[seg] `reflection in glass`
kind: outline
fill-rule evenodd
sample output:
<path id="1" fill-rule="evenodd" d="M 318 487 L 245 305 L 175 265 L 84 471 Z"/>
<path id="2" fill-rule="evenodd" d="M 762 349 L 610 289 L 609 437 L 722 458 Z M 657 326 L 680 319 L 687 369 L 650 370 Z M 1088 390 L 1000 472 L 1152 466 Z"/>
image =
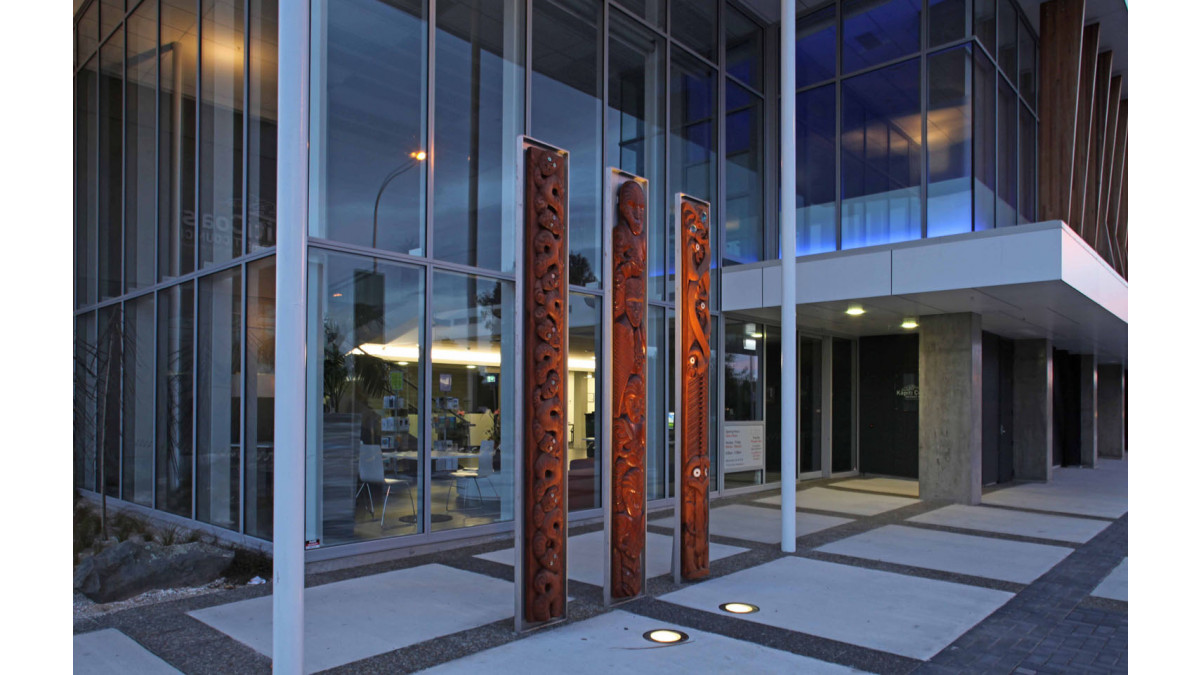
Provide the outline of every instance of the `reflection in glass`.
<path id="1" fill-rule="evenodd" d="M 726 70 L 728 75 L 738 78 L 741 82 L 755 89 L 762 89 L 762 71 L 763 31 L 759 25 L 732 5 L 728 5 L 725 12 L 726 50 Z"/>
<path id="2" fill-rule="evenodd" d="M 666 4 L 667 0 L 615 0 L 616 4 L 629 10 L 639 17 L 647 20 L 654 25 L 661 28 L 665 22 Z"/>
<path id="3" fill-rule="evenodd" d="M 275 343 L 275 258 L 270 257 L 247 264 L 246 332 L 245 461 L 245 500 L 244 527 L 247 534 L 269 540 L 272 536 L 274 457 Z"/>
<path id="4" fill-rule="evenodd" d="M 247 118 L 247 216 L 246 233 L 249 252 L 276 245 L 276 188 L 277 140 L 278 0 L 250 0 L 248 97 L 246 102 Z"/>
<path id="5" fill-rule="evenodd" d="M 124 200 L 125 220 L 125 279 L 127 292 L 155 284 L 156 208 L 155 180 L 157 172 L 156 141 L 157 31 L 157 3 L 144 1 L 126 22 L 125 163 Z"/>
<path id="6" fill-rule="evenodd" d="M 76 46 L 77 52 L 76 67 L 92 55 L 98 44 L 99 26 L 99 3 L 92 3 L 82 15 L 76 28 Z"/>
<path id="7" fill-rule="evenodd" d="M 99 106 L 98 213 L 98 291 L 100 300 L 116 297 L 122 293 L 122 233 L 123 119 L 124 35 L 119 31 L 100 48 Z"/>
<path id="8" fill-rule="evenodd" d="M 799 407 L 798 424 L 799 438 L 798 451 L 800 455 L 798 467 L 801 474 L 821 470 L 822 404 L 822 376 L 823 360 L 821 338 L 802 337 L 799 341 L 798 403 Z"/>
<path id="9" fill-rule="evenodd" d="M 671 130 L 668 187 L 673 219 L 674 195 L 681 192 L 713 203 L 716 190 L 717 81 L 715 71 L 678 49 L 672 52 L 670 91 Z M 675 242 L 674 224 L 672 219 L 667 232 L 668 297 L 673 298 Z M 710 242 L 715 245 L 715 229 L 710 234 Z M 718 251 L 714 250 L 712 258 L 716 263 Z"/>
<path id="10" fill-rule="evenodd" d="M 200 217 L 197 224 L 201 268 L 229 261 L 242 253 L 243 240 L 242 200 L 243 84 L 245 50 L 244 43 L 244 0 L 203 0 L 202 5 L 201 45 L 200 152 Z"/>
<path id="11" fill-rule="evenodd" d="M 704 57 L 712 61 L 717 61 L 717 30 L 718 0 L 671 0 L 670 5 L 671 36 Z"/>
<path id="12" fill-rule="evenodd" d="M 1036 159 L 1037 137 L 1037 124 L 1032 114 L 1022 105 L 1020 109 L 1019 150 L 1019 198 L 1020 210 L 1019 223 L 1033 222 L 1037 220 L 1036 193 L 1037 163 Z"/>
<path id="13" fill-rule="evenodd" d="M 236 529 L 239 523 L 239 496 L 240 488 L 242 380 L 241 347 L 242 326 L 241 289 L 241 269 L 236 268 L 201 278 L 198 286 L 196 437 L 196 519 L 222 527 Z"/>
<path id="14" fill-rule="evenodd" d="M 997 60 L 1003 73 L 1013 82 L 1017 82 L 1018 36 L 1018 20 L 1016 8 L 1009 0 L 998 0 L 998 49 Z"/>
<path id="15" fill-rule="evenodd" d="M 98 466 L 103 468 L 103 475 L 97 482 L 103 484 L 105 493 L 110 496 L 118 497 L 120 488 L 121 418 L 121 374 L 124 346 L 122 309 L 120 305 L 111 305 L 98 310 L 96 354 L 95 361 L 96 387 L 95 392 L 98 417 L 96 424 L 96 453 Z"/>
<path id="16" fill-rule="evenodd" d="M 797 20 L 796 33 L 796 75 L 797 87 L 803 87 L 833 78 L 836 72 L 836 28 L 835 7 L 831 5 L 807 15 Z"/>
<path id="17" fill-rule="evenodd" d="M 323 82 L 314 82 L 313 136 L 315 173 L 314 214 L 310 224 L 311 236 L 423 256 L 426 165 L 429 159 L 425 142 L 427 26 L 423 2 L 381 2 L 377 0 L 344 0 L 336 3 L 320 0 L 313 3 L 313 11 L 321 16 L 313 22 L 325 33 L 312 39 L 315 47 L 324 50 L 313 54 L 313 71 L 323 73 Z"/>
<path id="18" fill-rule="evenodd" d="M 608 135 L 607 161 L 621 169 L 646 178 L 649 184 L 647 211 L 649 299 L 663 299 L 665 284 L 665 208 L 673 208 L 672 195 L 659 194 L 665 183 L 665 60 L 664 41 L 618 13 L 611 13 L 610 18 Z"/>
<path id="19" fill-rule="evenodd" d="M 76 307 L 93 303 L 96 299 L 96 278 L 95 255 L 97 220 L 96 204 L 98 147 L 96 130 L 98 103 L 97 98 L 98 58 L 94 58 L 75 76 L 75 285 Z"/>
<path id="20" fill-rule="evenodd" d="M 647 444 L 646 448 L 647 500 L 665 498 L 670 462 L 667 454 L 670 448 L 665 435 L 674 432 L 673 424 L 668 430 L 668 417 L 665 411 L 667 390 L 674 388 L 666 378 L 665 311 L 664 307 L 647 305 Z"/>
<path id="21" fill-rule="evenodd" d="M 916 52 L 920 49 L 921 0 L 849 0 L 843 4 L 842 73 L 850 73 Z"/>
<path id="22" fill-rule="evenodd" d="M 853 454 L 854 424 L 854 372 L 853 368 L 854 348 L 854 340 L 833 337 L 832 366 L 832 435 L 831 472 L 849 471 L 854 468 Z"/>
<path id="23" fill-rule="evenodd" d="M 75 322 L 73 400 L 73 434 L 74 450 L 73 483 L 76 488 L 95 491 L 97 487 L 95 465 L 96 414 L 95 397 L 96 376 L 95 363 L 95 312 L 77 316 Z"/>
<path id="24" fill-rule="evenodd" d="M 945 43 L 961 39 L 967 35 L 968 18 L 967 14 L 970 3 L 966 0 L 929 0 L 929 47 L 936 47 Z"/>
<path id="25" fill-rule="evenodd" d="M 161 0 L 161 12 L 159 58 L 159 180 L 159 280 L 173 278 L 193 271 L 195 254 L 195 179 L 196 73 L 198 49 L 198 29 L 195 0 Z"/>
<path id="26" fill-rule="evenodd" d="M 514 196 L 516 183 L 512 167 L 516 165 L 514 138 L 524 130 L 524 47 L 520 39 L 524 31 L 523 2 L 438 1 L 437 12 L 435 104 L 434 223 L 432 251 L 437 259 L 511 272 L 514 259 Z"/>
<path id="27" fill-rule="evenodd" d="M 763 197 L 764 191 L 763 122 L 763 100 L 733 81 L 726 81 L 725 188 L 724 243 L 723 264 L 751 263 L 763 259 Z"/>
<path id="28" fill-rule="evenodd" d="M 974 54 L 973 99 L 974 183 L 974 227 L 976 231 L 995 227 L 996 150 L 995 142 L 996 120 L 995 68 L 984 54 L 978 52 Z"/>
<path id="29" fill-rule="evenodd" d="M 724 418 L 727 430 L 731 427 L 730 423 L 765 422 L 763 369 L 766 345 L 765 330 L 761 324 L 726 321 L 725 342 L 723 371 L 725 383 Z M 725 464 L 722 468 L 726 488 L 763 484 L 764 479 L 762 467 L 745 470 Z M 773 457 L 778 458 L 778 443 Z M 718 445 L 714 436 L 712 445 Z"/>
<path id="30" fill-rule="evenodd" d="M 313 249 L 309 255 L 309 353 L 319 356 L 308 360 L 308 446 L 306 539 L 330 545 L 422 532 L 421 487 L 423 477 L 421 400 L 422 392 L 422 332 L 424 273 L 417 267 Z"/>
<path id="31" fill-rule="evenodd" d="M 972 170 L 972 113 L 971 102 L 972 46 L 965 46 L 930 55 L 927 59 L 929 72 L 928 131 L 928 174 L 927 237 L 933 237 L 968 232 L 972 230 L 972 197 L 971 192 Z"/>
<path id="32" fill-rule="evenodd" d="M 431 412 L 431 497 L 432 530 L 437 531 L 511 520 L 513 511 L 514 469 L 513 446 L 501 429 L 513 427 L 512 410 L 505 395 L 505 363 L 511 358 L 514 340 L 514 308 L 511 283 L 457 274 L 434 272 L 431 304 L 432 390 L 428 393 Z"/>
<path id="33" fill-rule="evenodd" d="M 836 195 L 836 123 L 835 86 L 832 84 L 807 90 L 796 95 L 797 176 L 796 255 L 804 255 L 835 250 L 837 246 L 835 203 Z"/>
<path id="34" fill-rule="evenodd" d="M 124 0 L 100 0 L 95 4 L 100 6 L 100 33 L 102 38 L 110 34 L 113 30 L 121 21 L 125 13 L 125 4 Z"/>
<path id="35" fill-rule="evenodd" d="M 568 375 L 565 386 L 567 406 L 568 507 L 570 511 L 600 507 L 602 503 L 603 452 L 597 452 L 597 448 L 602 447 L 603 405 L 598 405 L 601 388 L 597 379 L 601 372 L 597 367 L 597 345 L 602 345 L 602 297 L 572 293 L 569 302 L 568 328 L 570 332 L 568 350 Z"/>
<path id="36" fill-rule="evenodd" d="M 996 15 L 995 0 L 973 0 L 974 12 L 974 29 L 976 37 L 992 55 L 996 54 Z"/>
<path id="37" fill-rule="evenodd" d="M 999 98 L 997 169 L 997 227 L 1016 225 L 1017 220 L 1018 192 L 1018 116 L 1018 104 L 1016 92 L 1005 83 L 1001 83 L 998 88 Z"/>
<path id="38" fill-rule="evenodd" d="M 125 349 L 123 367 L 123 395 L 122 434 L 123 441 L 122 464 L 122 499 L 153 508 L 154 468 L 155 380 L 156 374 L 155 351 L 155 319 L 154 294 L 148 294 L 125 304 L 124 323 Z"/>
<path id="39" fill-rule="evenodd" d="M 161 291 L 158 298 L 157 395 L 156 508 L 185 517 L 192 517 L 193 409 L 193 321 L 194 282 L 186 282 Z"/>
<path id="40" fill-rule="evenodd" d="M 919 59 L 908 61 L 843 81 L 842 154 L 842 249 L 920 238 L 921 232 L 920 197 L 921 135 Z"/>
<path id="41" fill-rule="evenodd" d="M 1037 39 L 1030 28 L 1022 22 L 1019 28 L 1019 73 L 1018 77 L 1020 94 L 1030 106 L 1036 106 L 1036 95 L 1038 71 L 1037 66 Z"/>
<path id="42" fill-rule="evenodd" d="M 561 0 L 557 2 L 535 3 L 533 7 L 531 110 L 532 135 L 539 140 L 564 149 L 570 153 L 569 174 L 569 282 L 575 285 L 599 287 L 601 283 L 601 206 L 600 202 L 602 151 L 601 138 L 602 104 L 600 4 Z"/>

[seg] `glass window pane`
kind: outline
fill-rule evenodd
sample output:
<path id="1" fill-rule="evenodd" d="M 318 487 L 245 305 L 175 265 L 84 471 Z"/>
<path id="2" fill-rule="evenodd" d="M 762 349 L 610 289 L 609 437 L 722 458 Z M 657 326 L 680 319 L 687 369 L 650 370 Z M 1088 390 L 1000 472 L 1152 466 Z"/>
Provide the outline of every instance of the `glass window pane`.
<path id="1" fill-rule="evenodd" d="M 228 261 L 242 254 L 243 238 L 242 204 L 243 86 L 245 48 L 244 25 L 244 0 L 204 0 L 202 14 L 200 129 L 200 216 L 198 232 L 201 268 Z"/>
<path id="2" fill-rule="evenodd" d="M 822 413 L 822 380 L 823 356 L 822 339 L 802 336 L 799 340 L 798 387 L 797 393 L 799 438 L 798 451 L 800 455 L 799 468 L 800 473 L 804 473 L 822 470 L 821 455 Z"/>
<path id="3" fill-rule="evenodd" d="M 1005 84 L 1001 83 L 999 89 L 998 145 L 997 152 L 998 165 L 997 180 L 997 226 L 1015 225 L 1017 221 L 1018 177 L 1018 125 L 1017 111 L 1018 105 L 1016 92 Z"/>
<path id="4" fill-rule="evenodd" d="M 1018 21 L 1016 9 L 1010 0 L 998 0 L 998 62 L 1003 72 L 1011 81 L 1016 82 L 1017 77 Z"/>
<path id="5" fill-rule="evenodd" d="M 513 270 L 516 178 L 512 169 L 516 164 L 514 139 L 524 130 L 524 87 L 523 4 L 511 1 L 482 3 L 459 0 L 437 2 L 435 137 L 433 256 L 443 260 L 504 271 Z"/>
<path id="6" fill-rule="evenodd" d="M 111 305 L 98 310 L 96 370 L 96 409 L 98 414 L 96 443 L 97 465 L 104 472 L 97 482 L 104 485 L 104 491 L 108 496 L 119 497 L 120 477 L 121 429 L 120 425 L 121 405 L 121 375 L 124 343 L 122 313 L 120 305 Z"/>
<path id="7" fill-rule="evenodd" d="M 995 0 L 974 0 L 974 33 L 977 38 L 991 54 L 996 55 L 996 37 L 997 33 Z"/>
<path id="8" fill-rule="evenodd" d="M 198 29 L 195 2 L 190 0 L 162 0 L 159 54 L 160 92 L 158 132 L 159 136 L 159 279 L 173 278 L 193 271 L 195 248 L 195 189 L 196 61 L 198 50 Z"/>
<path id="9" fill-rule="evenodd" d="M 972 110 L 971 106 L 972 46 L 965 46 L 931 55 L 927 59 L 929 73 L 928 96 L 928 176 L 927 237 L 934 237 L 972 231 Z"/>
<path id="10" fill-rule="evenodd" d="M 76 27 L 76 66 L 80 65 L 93 54 L 98 45 L 99 25 L 99 3 L 94 2 L 85 10 Z"/>
<path id="11" fill-rule="evenodd" d="M 600 202 L 602 153 L 601 137 L 602 107 L 600 5 L 573 0 L 536 4 L 533 8 L 531 119 L 533 137 L 569 151 L 569 282 L 576 285 L 598 287 L 601 283 L 601 206 Z"/>
<path id="12" fill-rule="evenodd" d="M 95 312 L 76 317 L 75 326 L 74 388 L 73 394 L 74 487 L 95 492 L 97 471 L 95 465 L 96 413 L 96 365 Z"/>
<path id="13" fill-rule="evenodd" d="M 762 28 L 746 15 L 731 6 L 727 6 L 725 15 L 726 27 L 726 64 L 727 74 L 737 78 L 754 89 L 761 89 L 763 38 Z"/>
<path id="14" fill-rule="evenodd" d="M 796 33 L 796 75 L 797 87 L 803 87 L 833 78 L 836 73 L 836 18 L 835 7 L 831 5 L 802 17 L 797 20 Z"/>
<path id="15" fill-rule="evenodd" d="M 245 443 L 246 447 L 244 472 L 245 496 L 244 527 L 246 534 L 270 540 L 273 532 L 273 483 L 275 372 L 275 258 L 271 257 L 247 264 L 246 350 Z"/>
<path id="16" fill-rule="evenodd" d="M 974 54 L 973 105 L 974 179 L 974 230 L 989 229 L 995 227 L 996 151 L 995 141 L 996 125 L 996 96 L 995 92 L 996 74 L 994 66 L 980 51 Z"/>
<path id="17" fill-rule="evenodd" d="M 763 368 L 766 357 L 766 347 L 765 328 L 762 324 L 727 321 L 724 342 L 724 362 L 723 367 L 725 391 L 724 406 L 724 417 L 727 430 L 731 423 L 765 422 Z M 765 481 L 764 470 L 732 470 L 726 465 L 721 468 L 726 489 L 761 484 Z M 778 444 L 774 456 L 778 459 Z M 714 436 L 713 447 L 718 445 Z"/>
<path id="18" fill-rule="evenodd" d="M 278 0 L 250 0 L 249 51 L 249 79 L 247 109 L 248 138 L 247 161 L 247 221 L 246 230 L 249 252 L 276 245 L 276 189 L 277 139 L 278 5 Z"/>
<path id="19" fill-rule="evenodd" d="M 796 256 L 835 250 L 837 246 L 835 221 L 836 175 L 836 121 L 835 86 L 831 84 L 796 94 L 797 176 Z"/>
<path id="20" fill-rule="evenodd" d="M 155 335 L 156 325 L 154 295 L 150 294 L 125 304 L 124 329 L 125 346 L 123 376 L 123 409 L 122 424 L 123 447 L 122 470 L 123 476 L 122 499 L 153 508 L 155 445 L 154 433 L 155 415 L 155 380 L 156 376 Z"/>
<path id="21" fill-rule="evenodd" d="M 832 451 L 831 472 L 849 471 L 853 469 L 854 414 L 855 391 L 853 361 L 855 342 L 849 339 L 833 338 L 832 361 Z"/>
<path id="22" fill-rule="evenodd" d="M 122 143 L 123 121 L 124 35 L 119 31 L 100 49 L 99 108 L 98 211 L 99 215 L 97 244 L 99 249 L 98 290 L 100 300 L 119 296 L 122 292 L 122 204 L 123 150 Z"/>
<path id="23" fill-rule="evenodd" d="M 672 37 L 704 57 L 713 61 L 717 61 L 717 30 L 718 0 L 671 0 L 670 27 Z"/>
<path id="24" fill-rule="evenodd" d="M 667 496 L 668 471 L 672 463 L 668 454 L 671 449 L 664 434 L 674 432 L 673 426 L 668 430 L 668 417 L 665 411 L 669 389 L 674 389 L 666 378 L 665 320 L 665 309 L 660 306 L 647 306 L 647 313 L 647 439 L 646 455 L 647 469 L 647 500 L 661 499 Z"/>
<path id="25" fill-rule="evenodd" d="M 665 289 L 665 208 L 674 208 L 670 195 L 664 194 L 665 181 L 666 113 L 665 99 L 666 61 L 664 40 L 614 12 L 610 17 L 609 76 L 609 107 L 607 113 L 608 163 L 645 178 L 649 181 L 647 212 L 649 286 L 647 292 L 649 299 L 663 299 Z"/>
<path id="26" fill-rule="evenodd" d="M 629 10 L 639 17 L 647 20 L 654 25 L 661 28 L 665 24 L 666 8 L 666 0 L 615 0 L 616 4 Z"/>
<path id="27" fill-rule="evenodd" d="M 935 47 L 945 43 L 961 39 L 967 35 L 968 16 L 967 16 L 968 0 L 929 0 L 929 47 Z"/>
<path id="28" fill-rule="evenodd" d="M 123 19 L 125 13 L 124 0 L 100 0 L 95 4 L 100 6 L 100 24 L 101 38 L 107 37 L 120 23 Z"/>
<path id="29" fill-rule="evenodd" d="M 314 145 L 318 187 L 310 227 L 311 236 L 423 256 L 426 166 L 426 76 L 427 28 L 424 1 L 345 0 L 337 3 L 313 2 L 314 12 L 322 12 L 323 40 L 314 39 L 314 64 L 320 63 L 324 73 L 323 85 L 315 85 Z"/>
<path id="30" fill-rule="evenodd" d="M 239 523 L 239 509 L 242 387 L 241 328 L 241 269 L 235 268 L 199 280 L 198 308 L 197 429 L 196 517 L 199 521 L 237 530 Z"/>
<path id="31" fill-rule="evenodd" d="M 418 267 L 312 249 L 309 260 L 309 343 L 321 358 L 309 360 L 308 385 L 309 453 L 306 539 L 326 546 L 422 532 L 421 487 L 425 472 L 421 418 L 424 284 L 424 272 Z"/>
<path id="32" fill-rule="evenodd" d="M 514 482 L 512 445 L 500 436 L 503 427 L 513 428 L 511 413 L 503 418 L 501 411 L 511 411 L 505 391 L 509 385 L 504 365 L 512 357 L 515 313 L 512 283 L 450 273 L 434 273 L 431 310 L 432 318 L 432 388 L 430 392 L 432 464 L 431 510 L 433 531 L 437 531 L 512 520 Z"/>
<path id="33" fill-rule="evenodd" d="M 156 508 L 188 518 L 192 517 L 193 411 L 193 322 L 194 282 L 186 282 L 160 292 L 158 302 L 157 388 Z"/>
<path id="34" fill-rule="evenodd" d="M 921 0 L 851 0 L 843 4 L 842 73 L 850 73 L 916 52 L 920 49 Z"/>
<path id="35" fill-rule="evenodd" d="M 1020 94 L 1030 106 L 1036 106 L 1036 95 L 1038 71 L 1036 59 L 1037 39 L 1030 28 L 1022 22 L 1019 28 L 1019 73 L 1018 77 Z"/>
<path id="36" fill-rule="evenodd" d="M 1036 192 L 1037 162 L 1036 156 L 1037 148 L 1037 124 L 1029 110 L 1021 105 L 1020 109 L 1019 186 L 1019 194 L 1020 212 L 1019 223 L 1034 222 L 1037 218 Z"/>
<path id="37" fill-rule="evenodd" d="M 569 303 L 569 316 L 568 375 L 566 385 L 568 456 L 568 510 L 572 511 L 601 507 L 602 500 L 603 453 L 597 453 L 597 448 L 601 447 L 602 417 L 604 406 L 600 405 L 601 386 L 596 377 L 601 373 L 597 367 L 597 345 L 602 345 L 602 297 L 571 293 Z"/>
<path id="38" fill-rule="evenodd" d="M 98 167 L 97 120 L 98 108 L 97 91 L 99 59 L 94 57 L 75 77 L 75 293 L 77 307 L 96 302 L 96 266 L 95 257 L 98 222 L 97 205 Z"/>
<path id="39" fill-rule="evenodd" d="M 667 265 L 668 273 L 667 291 L 669 299 L 674 297 L 674 280 L 675 233 L 673 221 L 674 197 L 679 192 L 713 203 L 716 190 L 716 143 L 717 83 L 715 71 L 680 50 L 675 49 L 672 54 L 670 90 L 671 127 L 668 190 L 672 212 L 672 220 L 668 227 Z M 717 261 L 716 250 L 712 260 Z"/>
<path id="40" fill-rule="evenodd" d="M 726 127 L 724 245 L 723 258 L 724 264 L 750 263 L 763 260 L 763 205 L 764 165 L 762 128 L 763 100 L 732 81 L 727 81 Z"/>
<path id="41" fill-rule="evenodd" d="M 157 33 L 157 2 L 143 2 L 126 23 L 127 46 L 126 57 L 125 178 L 125 277 L 127 292 L 155 284 L 156 208 L 155 182 L 157 171 L 156 141 Z"/>
<path id="42" fill-rule="evenodd" d="M 921 133 L 919 60 L 915 59 L 843 81 L 842 144 L 842 249 L 921 238 L 920 197 Z"/>

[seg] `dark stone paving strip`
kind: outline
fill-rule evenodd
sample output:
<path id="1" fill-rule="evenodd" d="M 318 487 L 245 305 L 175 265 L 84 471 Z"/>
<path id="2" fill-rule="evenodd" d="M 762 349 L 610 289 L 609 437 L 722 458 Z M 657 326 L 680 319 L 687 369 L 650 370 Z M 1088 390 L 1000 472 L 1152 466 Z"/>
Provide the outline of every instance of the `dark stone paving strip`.
<path id="1" fill-rule="evenodd" d="M 1124 672 L 1127 668 L 1127 613 L 1081 607 L 1081 603 L 1128 553 L 1128 520 L 1122 517 L 1015 596 L 1010 601 L 915 671 L 917 673 L 978 672 L 1021 672 L 1036 673 L 1069 672 Z"/>
<path id="2" fill-rule="evenodd" d="M 797 554 L 802 557 L 839 564 L 923 578 L 997 590 L 1016 594 L 1025 588 L 1024 584 L 1001 580 L 894 563 L 883 561 L 817 551 L 804 551 Z"/>
<path id="3" fill-rule="evenodd" d="M 1091 514 L 1085 514 L 1057 511 L 1048 510 L 997 504 L 980 504 L 983 506 L 990 508 L 1021 512 L 1064 517 L 1095 520 L 1106 522 L 1114 522 L 1121 519 Z"/>
<path id="4" fill-rule="evenodd" d="M 902 524 L 908 527 L 989 538 L 1024 543 L 1040 544 L 1074 549 L 1079 548 L 1082 544 L 1073 542 L 990 531 L 979 530 L 926 523 L 908 521 Z"/>

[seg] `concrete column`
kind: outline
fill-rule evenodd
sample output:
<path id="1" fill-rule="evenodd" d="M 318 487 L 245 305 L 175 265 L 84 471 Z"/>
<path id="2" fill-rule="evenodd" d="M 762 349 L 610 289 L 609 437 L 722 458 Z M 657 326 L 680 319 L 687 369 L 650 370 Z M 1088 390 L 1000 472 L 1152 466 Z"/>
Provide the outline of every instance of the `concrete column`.
<path id="1" fill-rule="evenodd" d="M 1083 354 L 1080 358 L 1080 449 L 1081 465 L 1085 467 L 1095 467 L 1097 454 L 1097 371 L 1095 355 Z"/>
<path id="2" fill-rule="evenodd" d="M 920 318 L 919 374 L 919 489 L 921 499 L 943 500 L 976 505 L 981 499 L 982 475 L 982 342 L 981 317 L 973 312 L 924 316 Z"/>
<path id="3" fill-rule="evenodd" d="M 1125 388 L 1124 367 L 1119 364 L 1098 366 L 1097 419 L 1097 440 L 1099 457 L 1117 459 L 1123 459 L 1125 451 L 1125 439 L 1124 435 L 1125 423 Z"/>
<path id="4" fill-rule="evenodd" d="M 1015 341 L 1013 368 L 1013 442 L 1015 479 L 1046 481 L 1051 480 L 1053 457 L 1053 372 L 1052 343 L 1046 339 L 1030 339 Z"/>

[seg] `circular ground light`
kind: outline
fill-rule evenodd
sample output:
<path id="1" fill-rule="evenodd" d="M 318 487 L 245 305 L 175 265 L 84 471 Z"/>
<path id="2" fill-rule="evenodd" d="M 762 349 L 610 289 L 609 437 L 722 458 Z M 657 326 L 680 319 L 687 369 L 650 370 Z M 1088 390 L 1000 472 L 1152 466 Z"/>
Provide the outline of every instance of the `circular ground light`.
<path id="1" fill-rule="evenodd" d="M 737 602 L 732 602 L 730 603 L 725 603 L 719 606 L 720 609 L 729 613 L 738 614 L 751 614 L 759 611 L 759 607 L 753 604 Z"/>
<path id="2" fill-rule="evenodd" d="M 643 633 L 643 639 L 660 644 L 675 644 L 684 642 L 688 640 L 688 635 L 680 631 L 672 629 L 656 629 Z"/>

